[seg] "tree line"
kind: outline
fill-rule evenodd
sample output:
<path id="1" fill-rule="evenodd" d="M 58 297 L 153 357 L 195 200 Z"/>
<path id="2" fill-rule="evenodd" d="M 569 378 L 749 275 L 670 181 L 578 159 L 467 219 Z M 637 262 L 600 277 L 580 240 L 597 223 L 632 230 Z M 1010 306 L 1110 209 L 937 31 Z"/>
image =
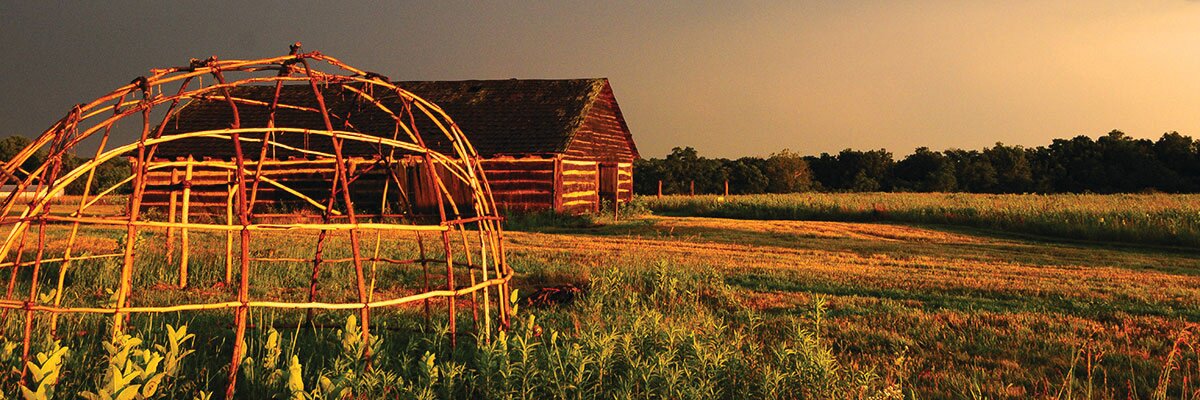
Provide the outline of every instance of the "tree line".
<path id="1" fill-rule="evenodd" d="M 745 157 L 734 159 L 701 157 L 692 147 L 676 148 L 664 158 L 640 159 L 634 163 L 634 191 L 640 194 L 656 194 L 661 179 L 663 194 L 685 194 L 691 192 L 693 181 L 695 193 L 723 193 L 726 180 L 731 194 L 781 193 L 811 191 L 856 191 L 1015 193 L 1122 193 L 1155 191 L 1176 193 L 1200 192 L 1200 141 L 1176 132 L 1165 133 L 1157 140 L 1133 138 L 1120 131 L 1114 130 L 1096 139 L 1082 135 L 1067 139 L 1054 139 L 1049 145 L 1030 148 L 998 144 L 981 150 L 950 149 L 938 152 L 922 146 L 899 161 L 887 149 L 863 150 L 846 149 L 836 154 L 823 153 L 816 156 L 804 156 L 785 150 L 766 157 Z"/>
<path id="2" fill-rule="evenodd" d="M 110 160 L 98 166 L 95 170 L 95 175 L 92 190 L 93 194 L 100 190 L 106 189 L 128 177 L 131 171 L 130 163 L 123 158 L 118 157 Z M 15 135 L 0 139 L 0 163 L 12 159 L 33 141 L 25 136 Z M 43 148 L 37 151 L 19 167 L 16 173 L 17 177 L 23 179 L 38 168 L 46 161 L 48 154 L 47 149 Z M 87 162 L 91 158 L 81 158 L 74 154 L 65 153 L 63 157 L 63 163 L 60 175 L 70 171 Z M 65 193 L 71 195 L 82 194 L 86 183 L 86 179 L 78 179 L 67 186 Z M 9 181 L 4 184 L 15 184 L 15 182 Z"/>

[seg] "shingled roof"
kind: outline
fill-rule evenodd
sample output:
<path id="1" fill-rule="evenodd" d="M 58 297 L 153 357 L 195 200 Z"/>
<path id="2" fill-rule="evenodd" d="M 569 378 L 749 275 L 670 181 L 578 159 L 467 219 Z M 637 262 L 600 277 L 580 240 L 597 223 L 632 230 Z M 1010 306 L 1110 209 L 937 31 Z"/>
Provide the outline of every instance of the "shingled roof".
<path id="1" fill-rule="evenodd" d="M 602 95 L 611 96 L 611 88 L 606 78 L 591 79 L 537 80 L 400 81 L 395 84 L 441 107 L 458 124 L 481 156 L 514 155 L 552 155 L 566 152 L 575 133 L 580 130 L 595 100 Z M 321 89 L 335 129 L 360 132 L 373 135 L 391 137 L 397 128 L 393 119 L 351 92 L 336 85 L 321 85 Z M 233 114 L 226 100 L 217 92 L 214 97 L 195 99 L 182 107 L 163 130 L 166 135 L 204 130 L 217 130 L 231 127 Z M 233 156 L 232 146 L 226 141 L 198 138 L 165 143 L 158 148 L 156 158 L 174 159 L 190 155 L 200 158 L 229 158 Z M 266 127 L 269 111 L 267 106 L 274 97 L 274 86 L 244 86 L 231 89 L 231 97 L 258 101 L 264 104 L 238 104 L 238 114 L 243 127 Z M 280 107 L 276 112 L 275 126 L 319 130 L 326 129 L 319 113 Z M 281 87 L 280 103 L 309 108 L 318 108 L 309 85 L 290 84 Z M 416 119 L 427 145 L 441 151 L 448 145 L 438 131 L 422 117 Z M 306 146 L 312 150 L 331 151 L 330 141 L 314 136 L 308 144 L 298 136 L 276 138 L 291 146 Z M 350 156 L 370 156 L 380 151 L 371 145 L 347 142 L 343 152 Z M 403 110 L 403 105 L 394 93 L 374 93 L 379 100 L 393 110 Z M 255 143 L 244 143 L 243 148 L 247 157 L 256 157 L 260 149 Z M 626 138 L 630 135 L 618 109 L 615 117 Z M 629 138 L 630 147 L 625 153 L 637 154 Z"/>

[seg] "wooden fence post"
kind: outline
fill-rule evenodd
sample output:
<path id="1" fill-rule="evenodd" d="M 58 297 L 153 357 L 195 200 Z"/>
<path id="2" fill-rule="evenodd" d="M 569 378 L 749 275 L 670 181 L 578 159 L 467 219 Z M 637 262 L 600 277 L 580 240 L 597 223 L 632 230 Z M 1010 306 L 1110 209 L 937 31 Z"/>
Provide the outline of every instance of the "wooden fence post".
<path id="1" fill-rule="evenodd" d="M 694 196 L 695 194 L 694 180 L 693 179 L 690 183 L 689 188 L 690 186 L 689 192 L 689 196 Z"/>
<path id="2" fill-rule="evenodd" d="M 227 172 L 227 190 L 228 190 L 226 202 L 226 225 L 231 226 L 234 224 L 234 198 L 236 194 L 235 189 L 234 180 L 232 172 Z M 226 235 L 225 254 L 226 252 L 225 263 L 225 275 L 224 282 L 227 284 L 232 284 L 233 259 L 233 230 L 227 230 Z"/>
<path id="3" fill-rule="evenodd" d="M 181 215 L 181 223 L 185 225 L 181 230 L 181 238 L 182 242 L 181 247 L 179 277 L 179 287 L 186 288 L 188 281 L 188 267 L 190 246 L 189 239 L 189 230 L 186 224 L 189 224 L 189 208 L 191 189 L 193 174 L 193 157 L 188 155 L 183 184 L 183 191 Z"/>
<path id="4" fill-rule="evenodd" d="M 662 196 L 662 180 L 658 180 L 657 191 L 657 198 L 661 198 Z"/>
<path id="5" fill-rule="evenodd" d="M 619 211 L 619 192 L 614 196 L 613 207 L 614 214 L 613 217 L 613 221 L 616 222 L 618 221 Z"/>
<path id="6" fill-rule="evenodd" d="M 729 182 L 727 178 L 724 182 L 724 196 L 729 196 Z"/>
<path id="7" fill-rule="evenodd" d="M 170 192 L 168 216 L 168 220 L 171 224 L 175 224 L 176 218 L 177 199 L 178 194 L 174 187 L 178 182 L 178 170 L 172 167 L 170 175 Z M 166 256 L 168 264 L 174 263 L 174 250 L 175 228 L 172 226 L 168 226 L 166 236 Z"/>

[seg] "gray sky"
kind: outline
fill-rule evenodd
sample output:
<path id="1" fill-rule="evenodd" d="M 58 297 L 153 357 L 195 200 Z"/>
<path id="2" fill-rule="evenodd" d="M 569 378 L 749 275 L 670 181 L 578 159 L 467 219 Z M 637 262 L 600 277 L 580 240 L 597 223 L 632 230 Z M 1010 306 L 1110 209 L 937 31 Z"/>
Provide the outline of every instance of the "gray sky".
<path id="1" fill-rule="evenodd" d="M 399 80 L 609 77 L 643 157 L 660 157 L 676 146 L 693 146 L 707 156 L 765 155 L 786 147 L 805 154 L 884 147 L 902 156 L 917 146 L 978 148 L 996 143 L 1042 145 L 1055 138 L 1120 129 L 1136 137 L 1156 137 L 1169 130 L 1200 136 L 1200 1 L 1078 1 L 716 2 L 572 1 L 491 3 L 439 2 L 324 3 L 320 2 L 48 2 L 0 0 L 0 134 L 37 135 L 77 103 L 95 98 L 156 67 L 183 65 L 192 57 L 253 58 L 284 54 L 293 41 Z"/>

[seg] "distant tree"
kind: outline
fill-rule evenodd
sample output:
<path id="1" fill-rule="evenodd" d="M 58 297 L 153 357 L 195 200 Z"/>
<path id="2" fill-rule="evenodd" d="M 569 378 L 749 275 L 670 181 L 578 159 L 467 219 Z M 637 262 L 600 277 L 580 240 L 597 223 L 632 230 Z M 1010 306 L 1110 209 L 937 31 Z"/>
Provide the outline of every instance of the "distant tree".
<path id="1" fill-rule="evenodd" d="M 8 136 L 0 140 L 0 161 L 6 161 L 10 160 L 31 143 L 30 139 L 23 136 Z"/>
<path id="2" fill-rule="evenodd" d="M 766 158 L 764 173 L 768 179 L 767 191 L 771 193 L 790 193 L 812 190 L 812 174 L 807 163 L 802 156 L 792 152 L 787 148 Z"/>
<path id="3" fill-rule="evenodd" d="M 819 156 L 806 156 L 805 160 L 808 164 L 814 180 L 813 187 L 819 190 L 835 190 L 843 188 L 848 185 L 842 183 L 842 175 L 837 157 L 828 153 L 823 153 Z"/>
<path id="4" fill-rule="evenodd" d="M 844 186 L 840 189 L 862 192 L 888 190 L 891 179 L 890 175 L 893 165 L 892 154 L 884 149 L 865 151 L 858 151 L 847 149 L 839 153 L 838 162 L 843 178 L 840 183 Z"/>
<path id="5" fill-rule="evenodd" d="M 1171 171 L 1174 181 L 1159 189 L 1175 192 L 1192 192 L 1200 189 L 1200 143 L 1189 136 L 1182 135 L 1177 132 L 1169 132 L 1162 135 L 1160 139 L 1154 143 L 1155 156 L 1162 165 Z"/>
<path id="6" fill-rule="evenodd" d="M 15 157 L 26 147 L 32 143 L 31 139 L 23 136 L 15 135 L 0 139 L 0 161 L 7 162 Z M 20 168 L 26 172 L 31 172 L 41 165 L 45 161 L 47 153 L 46 149 L 40 149 L 24 162 L 23 162 Z M 19 177 L 24 177 L 23 173 L 18 171 Z"/>
<path id="7" fill-rule="evenodd" d="M 908 190 L 926 192 L 947 192 L 954 191 L 957 185 L 954 165 L 951 160 L 940 152 L 932 151 L 926 147 L 919 147 L 913 153 L 894 165 L 894 190 Z"/>
<path id="8" fill-rule="evenodd" d="M 1134 139 L 1115 129 L 1096 140 L 1101 152 L 1106 184 L 1099 191 L 1108 193 L 1121 192 L 1136 192 L 1146 190 L 1155 190 L 1172 185 L 1177 179 L 1156 157 L 1153 142 L 1147 139 Z"/>
<path id="9" fill-rule="evenodd" d="M 127 160 L 116 158 L 102 163 L 96 167 L 94 180 L 91 191 L 92 195 L 110 187 L 129 177 L 132 173 L 132 169 L 131 165 Z M 131 186 L 127 184 L 117 190 L 117 193 L 127 193 L 131 192 Z M 67 193 L 74 194 L 78 194 L 82 193 L 82 186 L 78 186 L 74 192 L 70 186 Z M 77 183 L 84 181 L 81 178 Z"/>
<path id="10" fill-rule="evenodd" d="M 974 150 L 966 150 L 953 149 L 943 152 L 948 161 L 954 166 L 956 189 L 960 191 L 982 193 L 994 191 L 997 183 L 996 172 L 990 161 L 983 156 L 981 152 Z"/>
<path id="11" fill-rule="evenodd" d="M 1103 192 L 1107 185 L 1105 181 L 1105 170 L 1099 146 L 1089 137 L 1081 135 L 1070 139 L 1056 139 L 1048 146 L 1046 155 L 1051 163 L 1049 170 L 1055 192 Z"/>
<path id="12" fill-rule="evenodd" d="M 1056 187 L 1056 177 L 1063 174 L 1059 171 L 1062 167 L 1058 160 L 1054 159 L 1049 148 L 1043 146 L 1026 149 L 1026 157 L 1030 164 L 1033 178 L 1033 191 L 1039 193 L 1054 193 L 1059 191 Z"/>
<path id="13" fill-rule="evenodd" d="M 665 173 L 663 169 L 663 160 L 659 159 L 644 159 L 640 158 L 634 161 L 633 169 L 634 171 L 634 192 L 638 194 L 645 195 L 656 194 L 658 182 L 665 179 Z"/>
<path id="14" fill-rule="evenodd" d="M 1032 170 L 1024 149 L 1019 146 L 1006 146 L 1001 143 L 997 143 L 994 147 L 985 149 L 982 153 L 995 171 L 996 183 L 993 191 L 1000 193 L 1024 193 L 1033 190 L 1033 179 Z"/>
<path id="15" fill-rule="evenodd" d="M 745 157 L 725 163 L 725 168 L 728 172 L 731 193 L 736 194 L 752 194 L 763 193 L 767 191 L 769 180 L 768 176 L 762 171 L 765 169 L 766 160 L 756 157 Z"/>

